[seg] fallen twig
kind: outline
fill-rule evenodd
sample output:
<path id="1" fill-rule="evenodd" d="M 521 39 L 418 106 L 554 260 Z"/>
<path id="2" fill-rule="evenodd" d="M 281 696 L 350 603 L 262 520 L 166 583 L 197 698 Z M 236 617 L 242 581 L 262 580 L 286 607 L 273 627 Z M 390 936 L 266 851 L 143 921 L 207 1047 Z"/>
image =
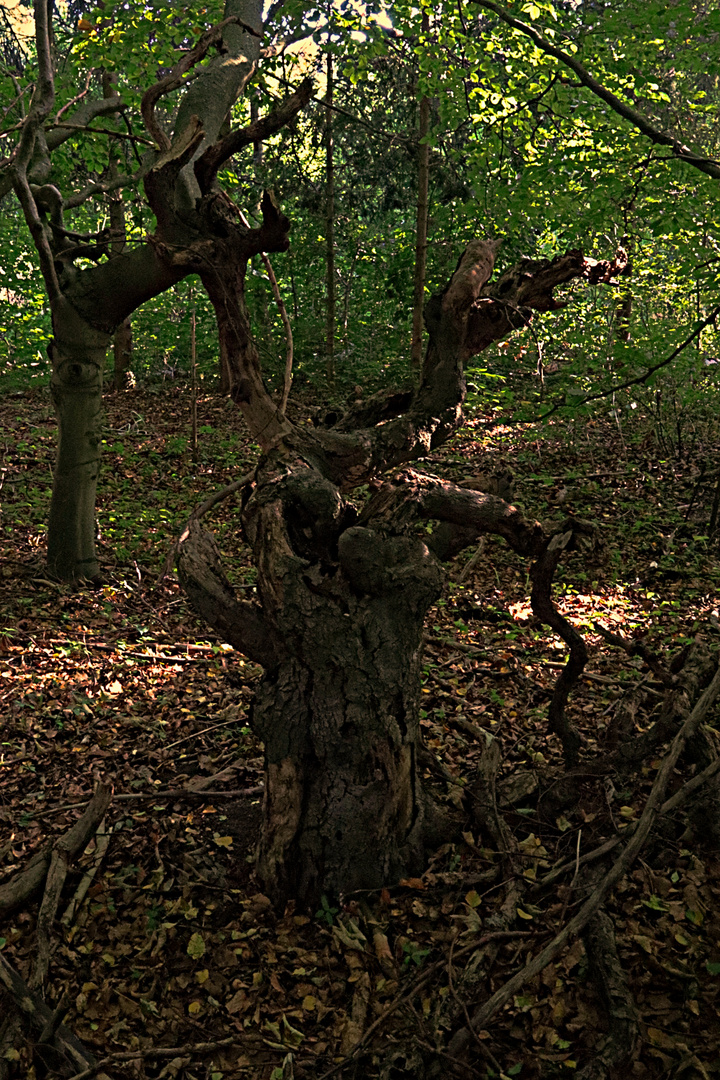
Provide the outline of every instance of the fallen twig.
<path id="1" fill-rule="evenodd" d="M 231 1036 L 220 1040 L 183 1045 L 175 1047 L 152 1047 L 140 1048 L 130 1051 L 119 1051 L 108 1055 L 93 1066 L 86 1068 L 70 1077 L 69 1080 L 89 1080 L 97 1075 L 99 1070 L 105 1066 L 149 1058 L 160 1058 L 181 1056 L 186 1054 L 211 1052 L 243 1041 L 236 1036 Z"/>
<path id="2" fill-rule="evenodd" d="M 96 846 L 93 866 L 85 872 L 76 890 L 61 919 L 62 925 L 66 927 L 70 926 L 90 887 L 100 867 L 109 846 L 112 830 L 105 830 L 105 822 L 103 818 L 96 833 Z"/>
<path id="3" fill-rule="evenodd" d="M 7 914 L 23 904 L 39 889 L 46 877 L 50 863 L 53 850 L 61 850 L 69 863 L 83 850 L 104 816 L 111 799 L 112 790 L 110 785 L 100 782 L 97 787 L 82 816 L 53 846 L 37 856 L 28 866 L 0 888 L 0 915 Z"/>
<path id="4" fill-rule="evenodd" d="M 599 635 L 610 644 L 623 650 L 630 657 L 639 656 L 666 687 L 673 688 L 677 685 L 677 676 L 673 675 L 652 650 L 641 641 L 626 638 L 622 635 L 609 631 L 596 621 L 592 624 Z"/>
<path id="5" fill-rule="evenodd" d="M 444 958 L 433 963 L 418 976 L 408 990 L 397 996 L 371 1024 L 358 1042 L 347 1055 L 320 1076 L 317 1080 L 325 1080 L 336 1073 L 358 1054 L 363 1047 L 367 1046 L 373 1036 L 398 1009 L 412 1001 L 419 991 L 434 980 L 437 975 L 446 965 L 448 961 Z M 527 938 L 531 931 L 492 931 L 483 935 L 477 940 L 455 951 L 455 958 L 470 952 L 476 952 L 490 942 L 519 938 Z"/>
<path id="6" fill-rule="evenodd" d="M 663 804 L 663 796 L 679 758 L 688 739 L 694 734 L 720 692 L 720 666 L 710 685 L 704 692 L 677 734 L 659 770 L 641 817 L 633 834 L 619 857 L 576 914 L 547 946 L 501 987 L 473 1014 L 472 1023 L 476 1032 L 486 1029 L 491 1019 L 526 983 L 537 975 L 562 952 L 568 942 L 583 930 L 602 905 L 607 894 L 624 875 L 642 848 L 650 833 Z M 472 1036 L 464 1027 L 454 1035 L 447 1050 L 453 1055 L 460 1055 L 466 1048 Z"/>
<path id="7" fill-rule="evenodd" d="M 264 785 L 259 785 L 248 788 L 219 790 L 181 788 L 173 789 L 158 789 L 157 791 L 114 794 L 113 802 L 149 799 L 163 799 L 192 797 L 197 798 L 210 798 L 227 797 L 231 798 L 252 797 L 264 793 Z M 77 809 L 87 805 L 85 802 L 48 807 L 36 813 L 33 817 L 38 817 L 71 809 Z M 2 886 L 0 890 L 0 914 L 2 910 Z"/>
<path id="8" fill-rule="evenodd" d="M 550 871 L 533 886 L 532 892 L 535 893 L 547 887 L 576 866 L 578 861 L 580 866 L 593 862 L 607 854 L 624 841 L 635 831 L 638 822 L 631 822 L 620 834 L 612 837 L 601 845 L 576 859 L 568 860 Z M 675 810 L 710 779 L 720 771 L 720 757 L 705 769 L 683 785 L 677 792 L 663 803 L 659 811 L 659 815 L 665 815 Z"/>
<path id="9" fill-rule="evenodd" d="M 617 951 L 612 921 L 604 910 L 600 909 L 589 922 L 583 937 L 589 968 L 608 1018 L 609 1033 L 602 1041 L 593 1056 L 577 1074 L 578 1080 L 607 1080 L 631 1056 L 638 1038 L 638 1021 L 637 1012 Z"/>
<path id="10" fill-rule="evenodd" d="M 73 838 L 67 833 L 55 843 L 52 850 L 46 881 L 45 889 L 37 920 L 37 957 L 28 984 L 31 989 L 36 989 L 42 986 L 47 976 L 50 960 L 52 927 L 56 916 L 71 857 L 69 848 L 73 842 Z M 93 814 L 97 816 L 97 809 L 111 794 L 111 788 L 107 785 L 99 785 L 92 800 L 96 803 Z M 104 816 L 97 827 L 103 822 Z"/>

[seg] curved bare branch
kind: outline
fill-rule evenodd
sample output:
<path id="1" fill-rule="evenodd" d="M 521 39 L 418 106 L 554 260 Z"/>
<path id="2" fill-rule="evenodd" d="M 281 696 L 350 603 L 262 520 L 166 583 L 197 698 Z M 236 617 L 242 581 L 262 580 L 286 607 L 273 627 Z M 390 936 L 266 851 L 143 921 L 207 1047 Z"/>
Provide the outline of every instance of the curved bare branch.
<path id="1" fill-rule="evenodd" d="M 297 441 L 323 461 L 324 473 L 346 491 L 369 480 L 377 471 L 412 461 L 445 442 L 461 421 L 465 393 L 464 362 L 513 330 L 530 323 L 534 311 L 549 312 L 565 305 L 554 297 L 555 288 L 577 278 L 596 284 L 609 281 L 626 266 L 626 255 L 621 250 L 614 259 L 600 262 L 586 258 L 580 250 L 569 251 L 551 260 L 522 260 L 501 275 L 495 283 L 490 280 L 499 243 L 488 239 L 478 239 L 468 245 L 446 290 L 430 298 L 424 313 L 430 340 L 423 364 L 420 386 L 407 407 L 403 395 L 396 399 L 397 411 L 387 412 L 390 402 L 378 402 L 378 408 L 387 410 L 384 421 L 371 428 L 372 414 L 365 402 L 349 412 L 333 429 L 298 432 Z"/>
<path id="2" fill-rule="evenodd" d="M 224 637 L 227 642 L 255 662 L 266 668 L 274 668 L 282 654 L 281 642 L 277 641 L 258 604 L 238 601 L 222 569 L 217 548 L 211 536 L 196 521 L 190 521 L 179 543 L 178 570 L 182 586 L 199 614 Z"/>
<path id="3" fill-rule="evenodd" d="M 48 237 L 28 181 L 28 171 L 43 124 L 54 104 L 55 93 L 48 20 L 48 7 L 44 0 L 36 0 L 34 8 L 38 62 L 38 77 L 29 112 L 24 125 L 15 157 L 10 169 L 10 175 L 39 256 L 41 270 L 51 303 L 59 297 L 60 289 Z"/>
<path id="4" fill-rule="evenodd" d="M 596 80 L 575 57 L 553 44 L 533 27 L 515 17 L 503 7 L 492 0 L 471 0 L 477 5 L 492 12 L 508 25 L 526 36 L 547 55 L 552 56 L 575 74 L 583 85 L 604 102 L 617 114 L 630 123 L 654 144 L 670 147 L 676 158 L 715 179 L 720 179 L 720 163 L 693 150 L 671 134 L 656 127 L 646 116 L 623 101 Z"/>

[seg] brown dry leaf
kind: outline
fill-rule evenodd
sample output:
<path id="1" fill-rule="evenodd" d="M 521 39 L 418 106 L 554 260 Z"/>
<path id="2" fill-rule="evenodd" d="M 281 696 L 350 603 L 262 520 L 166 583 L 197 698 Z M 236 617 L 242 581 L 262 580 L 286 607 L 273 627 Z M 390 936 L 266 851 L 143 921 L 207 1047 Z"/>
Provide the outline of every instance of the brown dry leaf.
<path id="1" fill-rule="evenodd" d="M 423 890 L 427 887 L 421 878 L 412 877 L 410 878 L 401 879 L 398 884 L 403 887 L 419 891 Z"/>

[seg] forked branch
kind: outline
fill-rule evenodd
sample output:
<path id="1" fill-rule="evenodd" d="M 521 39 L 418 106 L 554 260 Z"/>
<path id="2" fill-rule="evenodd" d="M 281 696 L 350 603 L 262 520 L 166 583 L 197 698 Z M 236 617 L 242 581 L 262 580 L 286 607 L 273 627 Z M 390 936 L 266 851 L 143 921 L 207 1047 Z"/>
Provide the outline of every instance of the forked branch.
<path id="1" fill-rule="evenodd" d="M 306 78 L 293 94 L 289 95 L 275 110 L 242 129 L 232 132 L 211 146 L 203 153 L 195 164 L 195 174 L 202 193 L 208 191 L 220 167 L 232 156 L 247 146 L 267 139 L 289 123 L 307 104 L 310 99 L 313 86 L 312 79 Z"/>
<path id="2" fill-rule="evenodd" d="M 175 90 L 188 81 L 183 78 L 194 67 L 203 60 L 210 49 L 221 42 L 224 30 L 231 24 L 239 25 L 242 29 L 254 36 L 259 37 L 258 31 L 235 16 L 231 16 L 211 28 L 202 35 L 195 46 L 183 55 L 166 76 L 149 88 L 143 96 L 141 103 L 141 112 L 146 129 L 160 150 L 167 150 L 170 146 L 170 138 L 162 129 L 155 115 L 155 106 L 162 96 Z"/>

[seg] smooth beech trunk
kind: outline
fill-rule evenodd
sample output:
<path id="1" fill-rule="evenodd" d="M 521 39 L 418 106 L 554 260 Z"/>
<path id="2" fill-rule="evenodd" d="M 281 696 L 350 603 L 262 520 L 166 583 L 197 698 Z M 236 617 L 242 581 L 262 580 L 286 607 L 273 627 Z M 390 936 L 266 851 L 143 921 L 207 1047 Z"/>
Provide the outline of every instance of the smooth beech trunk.
<path id="1" fill-rule="evenodd" d="M 58 423 L 58 444 L 48 530 L 48 569 L 53 576 L 69 581 L 99 579 L 100 571 L 95 548 L 96 521 L 95 516 L 95 500 L 101 453 L 102 395 L 105 358 L 111 335 L 96 330 L 84 323 L 66 301 L 60 301 L 53 314 L 55 334 L 51 345 L 52 371 L 51 390 Z"/>

